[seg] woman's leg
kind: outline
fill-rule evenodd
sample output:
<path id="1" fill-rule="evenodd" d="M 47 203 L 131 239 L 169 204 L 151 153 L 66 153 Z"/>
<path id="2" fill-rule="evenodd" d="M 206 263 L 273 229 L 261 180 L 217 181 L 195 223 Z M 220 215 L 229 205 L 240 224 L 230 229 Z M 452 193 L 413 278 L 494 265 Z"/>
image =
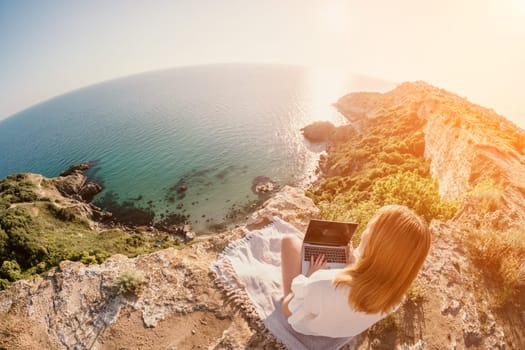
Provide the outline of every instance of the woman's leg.
<path id="1" fill-rule="evenodd" d="M 291 283 L 294 278 L 301 273 L 301 253 L 302 241 L 296 236 L 292 235 L 288 235 L 283 238 L 281 244 L 281 264 L 282 278 L 284 297 L 282 301 L 282 312 L 288 318 L 291 314 L 288 305 L 293 297 L 293 293 L 291 291 Z"/>
<path id="2" fill-rule="evenodd" d="M 301 273 L 301 254 L 302 242 L 297 236 L 293 235 L 287 235 L 282 239 L 281 246 L 281 260 L 282 278 L 284 297 L 291 293 L 291 285 L 292 281 L 295 277 Z"/>

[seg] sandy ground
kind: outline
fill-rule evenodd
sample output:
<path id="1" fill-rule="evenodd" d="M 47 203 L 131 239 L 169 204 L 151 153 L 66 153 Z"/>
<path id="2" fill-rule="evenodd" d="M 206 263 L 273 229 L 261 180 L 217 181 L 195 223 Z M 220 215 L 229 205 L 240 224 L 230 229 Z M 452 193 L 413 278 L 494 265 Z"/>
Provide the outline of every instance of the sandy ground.
<path id="1" fill-rule="evenodd" d="M 104 350 L 117 349 L 206 349 L 221 337 L 224 330 L 228 328 L 231 323 L 231 319 L 218 319 L 213 313 L 200 311 L 185 315 L 172 314 L 164 320 L 160 321 L 158 325 L 154 328 L 146 328 L 142 320 L 140 313 L 127 309 L 121 311 L 121 315 L 116 323 L 109 327 L 98 340 L 99 348 Z"/>
<path id="2" fill-rule="evenodd" d="M 34 322 L 25 317 L 21 318 L 14 315 L 9 315 L 9 314 L 4 317 L 0 318 L 0 350 L 16 349 L 23 350 L 46 349 L 57 349 L 62 348 L 61 344 L 52 343 L 45 331 Z"/>

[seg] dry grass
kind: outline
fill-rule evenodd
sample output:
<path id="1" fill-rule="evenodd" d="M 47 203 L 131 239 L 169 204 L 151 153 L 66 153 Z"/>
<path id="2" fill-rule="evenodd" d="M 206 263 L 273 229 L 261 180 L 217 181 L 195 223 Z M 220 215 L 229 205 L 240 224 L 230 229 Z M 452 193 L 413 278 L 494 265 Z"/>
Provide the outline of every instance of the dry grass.
<path id="1" fill-rule="evenodd" d="M 476 186 L 470 191 L 466 193 L 462 200 L 470 203 L 476 207 L 478 214 L 482 215 L 496 210 L 502 206 L 502 193 L 503 189 L 500 185 L 496 184 L 493 179 L 486 179 L 476 184 Z"/>
<path id="2" fill-rule="evenodd" d="M 525 288 L 525 229 L 507 231 L 501 232 L 489 230 L 473 230 L 469 232 L 466 243 L 470 257 L 483 273 L 487 280 L 491 290 L 491 297 L 490 304 L 496 307 L 502 307 L 506 305 L 511 305 L 522 289 Z"/>
<path id="3" fill-rule="evenodd" d="M 417 305 L 421 305 L 425 301 L 427 300 L 428 288 L 427 282 L 425 280 L 417 279 L 412 285 L 406 294 L 405 304 Z"/>

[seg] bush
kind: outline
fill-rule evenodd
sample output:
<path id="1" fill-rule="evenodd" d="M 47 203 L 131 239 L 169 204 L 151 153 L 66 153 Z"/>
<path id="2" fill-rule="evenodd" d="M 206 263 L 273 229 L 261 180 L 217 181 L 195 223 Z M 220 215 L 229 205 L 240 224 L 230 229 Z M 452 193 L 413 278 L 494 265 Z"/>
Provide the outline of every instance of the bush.
<path id="1" fill-rule="evenodd" d="M 20 208 L 11 208 L 5 212 L 3 216 L 0 217 L 0 225 L 5 232 L 9 232 L 14 229 L 21 228 L 27 228 L 31 222 L 31 218 L 28 213 L 24 209 Z"/>
<path id="2" fill-rule="evenodd" d="M 476 212 L 479 216 L 496 210 L 502 207 L 502 194 L 503 188 L 492 179 L 486 179 L 476 184 L 473 189 L 468 192 L 462 197 L 462 201 L 476 208 Z"/>
<path id="3" fill-rule="evenodd" d="M 157 249 L 171 245 L 165 236 L 155 235 L 151 237 L 137 234 L 132 235 L 121 230 L 108 230 L 104 231 L 92 230 L 87 223 L 77 212 L 77 207 L 70 207 L 60 208 L 56 203 L 60 203 L 59 199 L 51 201 L 47 198 L 42 198 L 39 202 L 34 192 L 34 187 L 24 174 L 14 174 L 0 181 L 0 267 L 5 261 L 5 265 L 0 274 L 0 286 L 5 289 L 12 281 L 43 273 L 65 260 L 79 261 L 85 264 L 101 263 L 111 255 L 119 253 L 132 257 L 137 255 L 151 252 Z M 12 207 L 12 203 L 33 200 L 31 209 L 40 209 L 31 211 L 23 206 Z M 160 240 L 160 245 L 154 244 Z"/>
<path id="4" fill-rule="evenodd" d="M 112 284 L 111 288 L 114 293 L 118 295 L 134 295 L 138 296 L 142 290 L 145 283 L 145 279 L 143 273 L 140 271 L 127 268 L 122 271 L 117 275 Z"/>
<path id="5" fill-rule="evenodd" d="M 521 289 L 525 287 L 525 230 L 520 230 L 499 232 L 492 230 L 471 230 L 467 235 L 466 244 L 470 259 L 478 266 L 480 270 L 493 287 L 494 291 L 491 295 L 491 304 L 497 307 L 501 307 L 507 305 L 517 296 Z"/>
<path id="6" fill-rule="evenodd" d="M 125 241 L 126 245 L 128 245 L 132 247 L 139 247 L 144 244 L 145 240 L 144 236 L 143 236 L 140 234 L 134 234 L 128 237 L 127 237 Z"/>
<path id="7" fill-rule="evenodd" d="M 457 208 L 457 204 L 452 202 L 442 202 L 438 191 L 438 187 L 436 181 L 413 172 L 405 172 L 388 176 L 376 181 L 372 187 L 372 200 L 380 206 L 395 204 L 404 205 L 412 209 L 427 220 L 437 219 L 445 221 L 451 218 L 454 214 Z"/>
<path id="8" fill-rule="evenodd" d="M 0 227 L 0 259 L 3 259 L 9 253 L 8 242 L 9 237 L 8 236 L 6 232 Z"/>
<path id="9" fill-rule="evenodd" d="M 7 289 L 12 284 L 6 279 L 0 278 L 0 291 L 3 290 Z"/>
<path id="10" fill-rule="evenodd" d="M 11 260 L 12 261 L 7 260 L 2 263 L 2 265 L 0 268 L 0 278 L 2 278 L 6 279 L 10 281 L 15 281 L 21 278 L 21 269 L 17 261 Z"/>
<path id="11" fill-rule="evenodd" d="M 0 194 L 2 194 L 2 197 L 9 199 L 10 203 L 27 202 L 31 202 L 37 200 L 38 196 L 34 191 L 35 187 L 32 183 L 28 181 L 23 181 L 27 178 L 25 174 L 14 174 L 9 176 L 5 179 L 0 181 Z"/>
<path id="12" fill-rule="evenodd" d="M 341 193 L 330 200 L 316 201 L 321 211 L 321 217 L 328 220 L 347 221 L 355 222 L 359 225 L 353 238 L 355 244 L 359 243 L 360 235 L 371 218 L 380 207 L 391 204 L 406 205 L 428 221 L 433 219 L 448 220 L 454 215 L 458 203 L 441 201 L 438 191 L 437 183 L 432 179 L 420 176 L 417 172 L 403 172 L 381 177 L 363 190 L 353 187 L 353 190 Z"/>
<path id="13" fill-rule="evenodd" d="M 50 202 L 47 206 L 48 209 L 52 214 L 55 218 L 59 219 L 59 220 L 72 222 L 77 221 L 77 216 L 74 208 L 68 207 L 58 207 L 51 203 Z"/>

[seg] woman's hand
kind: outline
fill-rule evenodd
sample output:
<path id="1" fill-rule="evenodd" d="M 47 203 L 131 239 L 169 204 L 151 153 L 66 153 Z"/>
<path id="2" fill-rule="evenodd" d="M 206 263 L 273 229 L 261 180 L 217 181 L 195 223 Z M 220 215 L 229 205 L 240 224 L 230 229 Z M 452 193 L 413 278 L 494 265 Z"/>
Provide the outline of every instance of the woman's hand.
<path id="1" fill-rule="evenodd" d="M 321 254 L 315 258 L 311 255 L 310 262 L 310 266 L 308 271 L 306 275 L 306 277 L 310 277 L 315 271 L 322 269 L 331 269 L 329 268 L 331 267 L 327 266 L 327 261 L 325 258 L 324 254 Z"/>
<path id="2" fill-rule="evenodd" d="M 356 257 L 355 255 L 353 245 L 351 240 L 345 248 L 347 260 L 347 264 L 352 264 L 356 262 Z"/>

